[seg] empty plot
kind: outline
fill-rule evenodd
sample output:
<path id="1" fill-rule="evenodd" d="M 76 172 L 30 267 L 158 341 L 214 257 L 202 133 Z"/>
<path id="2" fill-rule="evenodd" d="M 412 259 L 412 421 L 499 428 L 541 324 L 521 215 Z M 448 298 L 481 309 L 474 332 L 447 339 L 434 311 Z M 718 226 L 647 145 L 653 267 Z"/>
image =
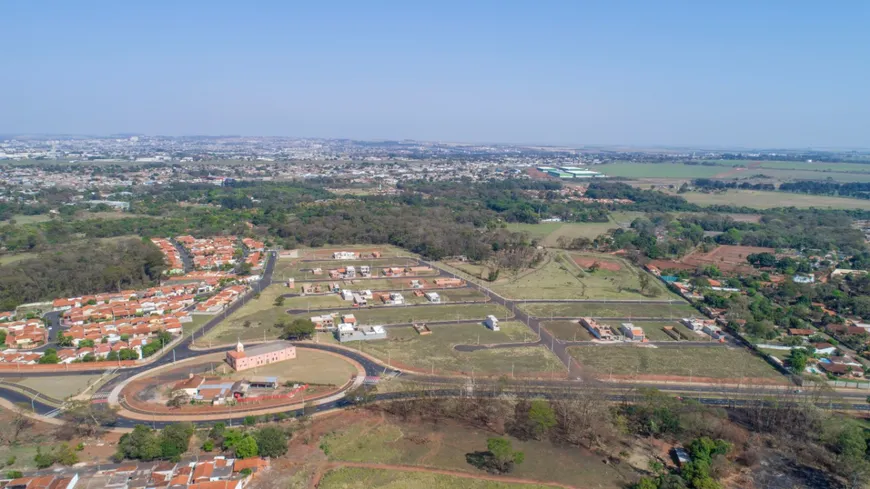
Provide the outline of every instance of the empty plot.
<path id="1" fill-rule="evenodd" d="M 585 367 L 604 375 L 655 375 L 685 377 L 704 377 L 718 379 L 765 378 L 783 378 L 780 374 L 763 360 L 744 349 L 718 346 L 712 347 L 701 347 L 661 348 L 615 345 L 599 345 L 582 347 L 569 347 L 569 353 Z"/>
<path id="2" fill-rule="evenodd" d="M 406 471 L 348 467 L 337 468 L 326 473 L 321 480 L 318 487 L 322 489 L 415 489 L 423 487 L 435 489 L 459 488 L 472 489 L 551 489 L 555 486 L 534 484 L 509 483 L 478 479 L 471 477 L 454 476 L 422 471 Z"/>
<path id="3" fill-rule="evenodd" d="M 352 344 L 364 352 L 394 366 L 426 372 L 458 373 L 470 375 L 472 371 L 477 375 L 510 375 L 512 367 L 516 375 L 545 372 L 560 370 L 561 363 L 551 352 L 542 346 L 488 349 L 471 352 L 461 352 L 454 349 L 454 345 L 489 345 L 507 343 L 536 342 L 537 338 L 531 330 L 522 323 L 508 321 L 501 323 L 501 331 L 495 332 L 478 323 L 433 326 L 431 335 L 420 335 L 411 327 L 389 328 L 388 339 Z"/>
<path id="4" fill-rule="evenodd" d="M 699 312 L 687 303 L 675 301 L 671 304 L 659 303 L 598 303 L 594 302 L 572 303 L 524 303 L 519 305 L 520 308 L 535 317 L 588 317 L 637 318 L 650 318 L 677 319 L 684 317 L 698 316 Z"/>
<path id="5" fill-rule="evenodd" d="M 448 304 L 446 305 L 400 306 L 389 306 L 357 309 L 353 312 L 359 322 L 365 325 L 384 325 L 434 321 L 454 321 L 477 320 L 483 321 L 487 315 L 493 315 L 503 319 L 509 318 L 512 314 L 502 306 L 494 304 Z M 308 317 L 303 314 L 294 317 Z M 287 319 L 293 319 L 289 315 Z"/>
<path id="6" fill-rule="evenodd" d="M 748 190 L 727 190 L 729 191 L 712 193 L 688 192 L 680 195 L 690 202 L 705 206 L 722 205 L 742 206 L 760 209 L 787 207 L 807 208 L 811 207 L 841 209 L 870 209 L 870 200 L 817 195 L 809 195 L 784 192 L 775 192 Z M 870 181 L 870 175 L 861 175 L 861 181 Z M 838 174 L 847 177 L 859 177 L 854 174 Z M 845 181 L 860 181 L 847 178 Z M 838 175 L 832 173 L 823 175 Z"/>
<path id="7" fill-rule="evenodd" d="M 606 234 L 609 230 L 619 228 L 618 224 L 611 222 L 603 223 L 564 223 L 558 228 L 546 236 L 542 243 L 544 246 L 553 247 L 558 246 L 559 238 L 564 237 L 570 240 L 581 237 L 587 238 L 591 240 L 603 234 Z"/>
<path id="8" fill-rule="evenodd" d="M 590 341 L 596 339 L 576 320 L 556 320 L 552 321 L 545 321 L 541 322 L 541 326 L 554 335 L 557 339 L 565 341 Z"/>

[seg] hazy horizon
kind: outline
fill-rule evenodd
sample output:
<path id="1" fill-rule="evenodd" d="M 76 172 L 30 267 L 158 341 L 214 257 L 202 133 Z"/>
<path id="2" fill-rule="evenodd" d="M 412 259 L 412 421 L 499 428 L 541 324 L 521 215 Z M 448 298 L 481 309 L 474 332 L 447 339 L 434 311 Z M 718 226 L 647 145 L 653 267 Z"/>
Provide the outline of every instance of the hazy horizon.
<path id="1" fill-rule="evenodd" d="M 870 4 L 853 0 L 831 5 L 803 2 L 701 4 L 678 2 L 631 2 L 603 4 L 496 2 L 417 4 L 386 2 L 370 6 L 349 2 L 309 5 L 158 1 L 141 4 L 89 2 L 85 5 L 22 2 L 6 5 L 0 23 L 0 39 L 7 48 L 0 90 L 5 96 L 0 134 L 104 135 L 126 133 L 175 136 L 215 134 L 333 139 L 442 141 L 451 143 L 684 149 L 870 149 L 864 118 L 870 111 L 870 99 L 864 86 L 870 68 L 860 60 L 870 58 Z"/>

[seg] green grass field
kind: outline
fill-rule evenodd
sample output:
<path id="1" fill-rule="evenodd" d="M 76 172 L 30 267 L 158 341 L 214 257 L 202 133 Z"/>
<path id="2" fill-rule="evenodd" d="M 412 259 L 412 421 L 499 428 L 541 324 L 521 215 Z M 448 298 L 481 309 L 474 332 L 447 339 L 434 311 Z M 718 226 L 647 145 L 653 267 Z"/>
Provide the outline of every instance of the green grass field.
<path id="1" fill-rule="evenodd" d="M 620 226 L 612 222 L 598 223 L 543 222 L 538 224 L 509 223 L 506 229 L 516 232 L 527 232 L 534 239 L 538 239 L 543 246 L 552 247 L 557 247 L 559 238 L 563 236 L 570 240 L 579 237 L 584 237 L 592 239 Z"/>
<path id="2" fill-rule="evenodd" d="M 639 178 L 709 178 L 731 170 L 725 166 L 714 166 L 688 165 L 680 163 L 657 163 L 653 164 L 635 163 L 611 163 L 602 165 L 594 165 L 592 169 L 610 176 L 616 177 Z"/>
<path id="3" fill-rule="evenodd" d="M 611 373 L 615 375 L 658 375 L 738 379 L 743 378 L 766 378 L 771 379 L 783 377 L 763 360 L 751 354 L 748 350 L 740 348 L 716 347 L 655 348 L 615 345 L 601 345 L 597 346 L 568 347 L 570 354 L 584 366 L 605 376 Z"/>
<path id="4" fill-rule="evenodd" d="M 542 321 L 540 325 L 554 335 L 557 339 L 567 341 L 590 341 L 595 338 L 576 320 L 554 320 L 552 321 Z"/>
<path id="5" fill-rule="evenodd" d="M 538 303 L 520 304 L 518 307 L 535 317 L 584 317 L 647 318 L 678 319 L 682 317 L 700 316 L 699 312 L 687 303 L 680 301 L 675 301 L 671 304 L 647 303 Z"/>
<path id="6" fill-rule="evenodd" d="M 47 377 L 34 377 L 22 379 L 16 383 L 36 390 L 45 394 L 53 399 L 62 400 L 80 393 L 90 385 L 100 379 L 101 375 L 73 375 L 71 376 Z"/>
<path id="7" fill-rule="evenodd" d="M 475 489 L 551 489 L 555 486 L 534 484 L 506 483 L 424 472 L 411 472 L 350 467 L 343 467 L 331 470 L 324 475 L 317 487 L 323 489 L 416 489 L 425 487 L 431 489 L 451 489 L 456 488 Z"/>
<path id="8" fill-rule="evenodd" d="M 274 328 L 274 324 L 280 320 L 286 320 L 290 317 L 285 313 L 287 306 L 275 307 L 274 302 L 275 298 L 289 290 L 282 285 L 274 284 L 263 290 L 258 298 L 251 300 L 220 323 L 201 339 L 199 335 L 195 336 L 197 342 L 219 344 L 237 341 L 235 339 L 248 340 L 263 339 L 265 334 L 266 338 L 276 338 L 280 331 Z M 206 316 L 207 320 L 214 316 Z"/>
<path id="9" fill-rule="evenodd" d="M 640 293 L 638 274 L 642 272 L 626 262 L 610 255 L 574 254 L 555 254 L 543 265 L 534 271 L 522 272 L 516 277 L 504 277 L 489 286 L 496 292 L 511 299 L 641 299 L 648 298 Z M 595 260 L 600 263 L 611 262 L 616 263 L 623 268 L 613 271 L 602 268 L 594 272 L 585 271 L 573 262 L 574 257 L 581 257 Z M 657 298 L 665 298 L 672 296 L 660 282 L 650 277 L 649 288 L 658 292 Z"/>
<path id="10" fill-rule="evenodd" d="M 28 252 L 24 253 L 6 254 L 0 255 L 0 266 L 14 263 L 20 261 L 39 257 L 38 256 L 38 253 L 31 253 Z"/>
<path id="11" fill-rule="evenodd" d="M 341 357 L 313 349 L 297 348 L 297 357 L 293 359 L 258 367 L 240 372 L 233 372 L 227 376 L 234 380 L 241 380 L 253 376 L 277 376 L 280 384 L 289 381 L 301 383 L 309 383 L 341 386 L 358 373 L 355 366 Z"/>
<path id="12" fill-rule="evenodd" d="M 490 344 L 538 341 L 533 332 L 522 323 L 508 321 L 500 323 L 501 331 L 493 332 L 481 324 L 467 324 L 432 326 L 433 333 L 429 335 L 420 335 L 411 327 L 392 328 L 388 330 L 388 339 L 349 345 L 377 358 L 385 363 L 390 362 L 393 366 L 409 368 L 427 372 L 460 373 L 471 376 L 472 368 L 476 375 L 510 375 L 512 366 L 516 375 L 564 370 L 558 359 L 548 350 L 542 346 L 460 352 L 452 348 L 459 344 Z"/>
<path id="13" fill-rule="evenodd" d="M 780 207 L 788 207 L 807 208 L 811 207 L 841 209 L 870 209 L 870 200 L 856 199 L 827 196 L 808 195 L 784 192 L 772 192 L 748 190 L 728 190 L 727 192 L 717 193 L 688 192 L 680 195 L 690 202 L 701 205 L 724 205 L 743 206 L 761 209 L 766 209 Z"/>
<path id="14" fill-rule="evenodd" d="M 478 320 L 483 321 L 486 316 L 492 314 L 500 318 L 507 318 L 511 316 L 510 312 L 501 305 L 491 304 L 450 304 L 444 305 L 420 306 L 416 307 L 392 306 L 365 308 L 352 311 L 360 323 L 364 325 L 380 324 L 384 325 L 419 322 L 462 320 Z M 309 317 L 305 314 L 301 314 L 297 317 Z M 287 316 L 288 320 L 296 316 Z"/>
<path id="15" fill-rule="evenodd" d="M 563 223 L 559 222 L 544 222 L 535 224 L 517 223 L 508 223 L 506 228 L 510 231 L 515 232 L 525 232 L 529 234 L 531 238 L 542 239 L 562 227 Z"/>
<path id="16" fill-rule="evenodd" d="M 379 416 L 376 423 L 370 418 L 360 419 L 325 435 L 314 443 L 327 449 L 329 461 L 389 464 L 430 467 L 473 474 L 484 474 L 466 462 L 465 454 L 485 449 L 487 438 L 493 436 L 492 431 L 448 421 L 436 425 L 415 421 L 404 422 L 389 417 L 381 421 Z M 510 476 L 541 481 L 551 481 L 579 488 L 622 489 L 638 477 L 633 470 L 625 464 L 601 464 L 601 457 L 590 451 L 567 446 L 557 446 L 548 441 L 524 441 L 511 438 L 514 449 L 525 452 L 526 462 L 515 467 Z M 369 469 L 351 472 L 345 468 L 326 474 L 319 487 L 331 489 L 416 489 L 420 488 L 441 489 L 465 488 L 508 489 L 520 488 L 539 489 L 539 485 L 476 485 L 473 479 L 411 479 L 382 481 L 369 476 Z M 386 472 L 403 477 L 417 477 L 414 473 Z M 330 479 L 330 474 L 337 474 L 335 479 Z"/>
<path id="17" fill-rule="evenodd" d="M 30 215 L 16 214 L 9 220 L 4 221 L 0 221 L 0 223 L 5 224 L 9 224 L 13 221 L 18 225 L 22 225 L 33 224 L 50 221 L 51 217 L 47 214 Z"/>

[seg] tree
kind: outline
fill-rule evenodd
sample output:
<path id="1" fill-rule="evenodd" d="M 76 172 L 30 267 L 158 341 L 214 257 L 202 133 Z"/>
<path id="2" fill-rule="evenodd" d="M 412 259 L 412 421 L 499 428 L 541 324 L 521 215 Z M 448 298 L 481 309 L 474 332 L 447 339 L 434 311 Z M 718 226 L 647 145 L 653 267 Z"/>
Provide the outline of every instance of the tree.
<path id="1" fill-rule="evenodd" d="M 259 455 L 265 457 L 276 457 L 284 455 L 287 451 L 288 437 L 284 431 L 276 427 L 265 427 L 256 431 L 254 435 L 258 449 Z"/>
<path id="2" fill-rule="evenodd" d="M 795 348 L 790 351 L 788 358 L 789 365 L 792 371 L 797 374 L 801 374 L 804 370 L 807 364 L 808 358 L 806 350 L 799 348 Z"/>
<path id="3" fill-rule="evenodd" d="M 643 272 L 639 272 L 639 285 L 641 293 L 644 295 L 651 284 L 650 276 Z"/>
<path id="4" fill-rule="evenodd" d="M 72 347 L 74 344 L 74 340 L 71 336 L 67 336 L 61 333 L 60 333 L 56 340 L 57 345 L 61 347 Z"/>
<path id="5" fill-rule="evenodd" d="M 175 408 L 179 408 L 190 403 L 191 398 L 186 392 L 182 391 L 177 391 L 172 394 L 170 399 L 167 402 L 167 407 Z"/>
<path id="6" fill-rule="evenodd" d="M 143 425 L 136 425 L 131 433 L 123 434 L 119 441 L 117 451 L 114 458 L 119 461 L 127 459 L 150 461 L 160 458 L 162 454 L 161 442 L 156 432 L 147 426 Z"/>
<path id="7" fill-rule="evenodd" d="M 26 431 L 34 425 L 33 421 L 29 417 L 25 415 L 25 412 L 30 410 L 30 406 L 24 403 L 16 404 L 12 419 L 9 423 L 8 429 L 3 431 L 10 437 L 6 441 L 11 445 L 16 445 L 22 432 Z"/>
<path id="8" fill-rule="evenodd" d="M 246 434 L 233 445 L 234 453 L 237 458 L 243 459 L 257 456 L 259 452 L 257 443 L 254 437 L 249 434 Z"/>
<path id="9" fill-rule="evenodd" d="M 529 410 L 529 420 L 533 423 L 533 427 L 535 435 L 539 439 L 557 424 L 555 413 L 547 400 L 541 399 L 536 399 L 531 402 Z"/>
<path id="10" fill-rule="evenodd" d="M 192 424 L 188 423 L 176 423 L 165 427 L 160 434 L 160 449 L 162 458 L 174 461 L 178 461 L 187 450 L 189 445 L 190 439 L 194 432 L 194 428 Z"/>
<path id="11" fill-rule="evenodd" d="M 278 296 L 274 301 L 274 306 L 279 307 L 283 306 L 285 301 L 285 297 L 283 296 Z"/>
<path id="12" fill-rule="evenodd" d="M 91 404 L 90 400 L 72 400 L 66 402 L 63 413 L 63 417 L 66 421 L 64 428 L 72 431 L 71 436 L 85 436 L 92 437 L 99 433 L 103 426 L 113 426 L 117 420 L 117 414 L 114 409 L 108 408 L 104 405 Z"/>
<path id="13" fill-rule="evenodd" d="M 315 333 L 315 324 L 309 319 L 299 318 L 293 320 L 284 327 L 284 334 L 285 338 L 293 340 L 299 340 L 309 338 Z"/>
<path id="14" fill-rule="evenodd" d="M 491 456 L 490 460 L 493 468 L 502 473 L 507 473 L 513 470 L 514 465 L 521 464 L 524 460 L 524 452 L 513 450 L 511 441 L 504 438 L 500 438 L 496 437 L 487 439 L 487 450 Z"/>

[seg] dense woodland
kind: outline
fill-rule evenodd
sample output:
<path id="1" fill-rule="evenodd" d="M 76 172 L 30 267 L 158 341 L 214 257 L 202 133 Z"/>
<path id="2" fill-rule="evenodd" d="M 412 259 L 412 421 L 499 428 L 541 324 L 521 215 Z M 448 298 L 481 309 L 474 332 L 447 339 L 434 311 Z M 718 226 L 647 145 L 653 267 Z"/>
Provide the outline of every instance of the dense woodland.
<path id="1" fill-rule="evenodd" d="M 138 239 L 122 239 L 110 242 L 88 241 L 62 247 L 55 251 L 43 253 L 38 258 L 25 260 L 0 267 L 0 310 L 14 309 L 19 304 L 56 298 L 141 287 L 154 284 L 165 268 L 163 256 L 158 248 L 149 242 Z"/>

